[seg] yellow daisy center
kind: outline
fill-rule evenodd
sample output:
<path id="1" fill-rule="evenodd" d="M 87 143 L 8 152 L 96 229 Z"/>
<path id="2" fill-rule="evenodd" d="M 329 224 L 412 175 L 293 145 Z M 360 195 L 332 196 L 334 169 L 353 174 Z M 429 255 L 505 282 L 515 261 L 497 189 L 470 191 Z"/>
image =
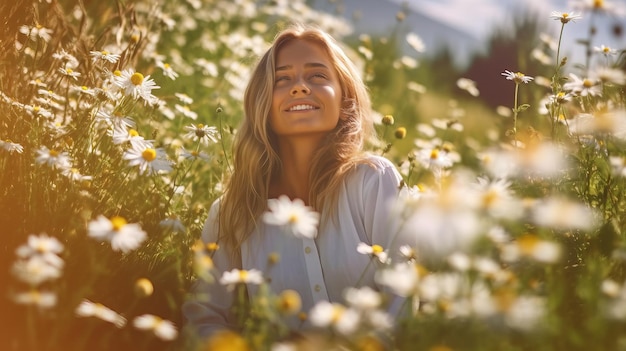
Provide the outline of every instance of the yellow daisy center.
<path id="1" fill-rule="evenodd" d="M 163 64 L 165 65 L 163 65 L 165 69 L 169 69 L 170 68 L 170 64 L 166 63 Z"/>
<path id="2" fill-rule="evenodd" d="M 594 8 L 602 8 L 604 5 L 604 1 L 602 0 L 594 0 L 593 4 Z"/>
<path id="3" fill-rule="evenodd" d="M 153 161 L 156 157 L 157 154 L 155 149 L 150 148 L 146 148 L 142 153 L 142 155 L 143 159 L 149 162 Z"/>
<path id="4" fill-rule="evenodd" d="M 340 319 L 343 314 L 345 310 L 344 306 L 336 305 L 334 306 L 333 307 L 332 318 L 331 318 L 334 324 L 335 323 Z"/>
<path id="5" fill-rule="evenodd" d="M 129 129 L 129 136 L 134 137 L 139 136 L 139 133 L 134 129 Z"/>
<path id="6" fill-rule="evenodd" d="M 111 223 L 114 231 L 118 231 L 127 224 L 127 222 L 124 217 L 118 216 L 113 216 L 110 220 Z"/>
<path id="7" fill-rule="evenodd" d="M 379 254 L 383 252 L 383 250 L 382 246 L 378 245 L 374 244 L 376 245 L 372 245 L 372 250 L 373 254 Z"/>
<path id="8" fill-rule="evenodd" d="M 245 282 L 247 279 L 249 274 L 248 271 L 244 270 L 240 270 L 239 273 L 239 277 L 241 282 Z"/>
<path id="9" fill-rule="evenodd" d="M 594 86 L 594 84 L 591 80 L 587 79 L 586 78 L 583 82 L 583 86 L 587 88 L 589 88 L 593 86 Z"/>
<path id="10" fill-rule="evenodd" d="M 289 218 L 288 222 L 292 224 L 297 223 L 299 218 L 297 214 L 293 213 L 289 216 Z"/>
<path id="11" fill-rule="evenodd" d="M 564 13 L 563 12 L 562 17 L 566 19 L 567 17 L 568 19 L 569 15 L 568 13 Z"/>
<path id="12" fill-rule="evenodd" d="M 144 79 L 144 77 L 141 73 L 135 72 L 130 78 L 131 83 L 134 85 L 138 86 L 142 84 Z"/>
<path id="13" fill-rule="evenodd" d="M 113 73 L 113 75 L 118 76 L 118 77 L 122 75 L 121 71 L 119 70 L 115 70 Z"/>
<path id="14" fill-rule="evenodd" d="M 100 52 L 102 53 L 100 54 L 104 55 L 108 55 L 110 53 L 108 51 L 104 50 Z"/>
<path id="15" fill-rule="evenodd" d="M 518 238 L 517 240 L 518 248 L 519 246 L 521 252 L 527 255 L 532 254 L 532 253 L 538 244 L 539 244 L 540 240 L 537 236 L 531 234 L 527 234 Z"/>
<path id="16" fill-rule="evenodd" d="M 439 150 L 437 149 L 433 149 L 431 152 L 430 156 L 430 160 L 431 158 L 432 160 L 437 159 L 439 154 Z"/>
<path id="17" fill-rule="evenodd" d="M 66 68 L 66 72 L 69 74 L 73 73 L 73 70 L 70 68 Z"/>
<path id="18" fill-rule="evenodd" d="M 81 86 L 81 88 L 83 91 L 87 91 L 89 88 L 86 86 Z"/>
<path id="19" fill-rule="evenodd" d="M 606 53 L 610 52 L 610 48 L 608 47 L 604 47 L 603 50 L 604 53 Z"/>
<path id="20" fill-rule="evenodd" d="M 59 154 L 59 152 L 53 149 L 50 149 L 49 152 L 50 157 L 57 157 Z"/>
<path id="21" fill-rule="evenodd" d="M 211 243 L 207 243 L 206 246 L 207 250 L 211 251 L 215 251 L 219 249 L 219 245 L 215 242 L 209 242 Z"/>
<path id="22" fill-rule="evenodd" d="M 482 198 L 484 207 L 488 208 L 493 206 L 496 201 L 498 197 L 498 195 L 496 191 L 492 189 L 491 189 L 484 194 L 483 199 Z"/>

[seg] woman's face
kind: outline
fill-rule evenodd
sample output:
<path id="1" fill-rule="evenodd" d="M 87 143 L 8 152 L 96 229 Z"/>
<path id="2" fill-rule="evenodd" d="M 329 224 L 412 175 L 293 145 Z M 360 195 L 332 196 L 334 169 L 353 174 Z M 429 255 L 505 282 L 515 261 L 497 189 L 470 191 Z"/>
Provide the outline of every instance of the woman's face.
<path id="1" fill-rule="evenodd" d="M 276 135 L 280 137 L 323 136 L 335 128 L 339 120 L 342 100 L 341 86 L 336 72 L 328 55 L 319 44 L 303 40 L 296 39 L 283 44 L 277 52 L 275 78 L 270 119 L 270 126 Z"/>

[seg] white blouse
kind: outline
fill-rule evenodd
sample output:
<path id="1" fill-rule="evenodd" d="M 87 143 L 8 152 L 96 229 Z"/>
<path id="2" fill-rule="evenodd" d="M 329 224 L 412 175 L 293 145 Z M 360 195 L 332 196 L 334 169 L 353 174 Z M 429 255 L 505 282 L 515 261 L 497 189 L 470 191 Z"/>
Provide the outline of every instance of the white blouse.
<path id="1" fill-rule="evenodd" d="M 348 175 L 339 188 L 337 208 L 338 214 L 336 222 L 332 220 L 326 210 L 321 215 L 318 233 L 315 239 L 301 238 L 285 234 L 280 227 L 266 224 L 260 220 L 256 229 L 241 245 L 242 270 L 257 269 L 263 272 L 273 292 L 277 294 L 286 289 L 293 289 L 301 295 L 302 311 L 307 312 L 319 301 L 342 302 L 344 290 L 349 287 L 369 286 L 378 289 L 374 280 L 375 263 L 370 265 L 371 257 L 357 252 L 357 245 L 361 242 L 371 245 L 378 244 L 388 252 L 397 251 L 398 243 L 394 244 L 390 220 L 390 202 L 397 198 L 402 178 L 392 163 L 384 157 L 370 155 L 370 161 L 374 166 L 366 164 L 359 165 L 353 173 Z M 234 326 L 234 316 L 229 312 L 233 300 L 232 293 L 218 282 L 222 272 L 236 268 L 225 249 L 216 250 L 213 260 L 215 266 L 220 273 L 215 282 L 210 284 L 198 279 L 192 289 L 192 297 L 181 307 L 188 324 L 194 326 L 202 337 L 220 329 Z M 212 205 L 202 233 L 202 240 L 206 243 L 218 241 L 218 234 L 215 229 L 219 200 Z M 294 330 L 308 327 L 306 323 L 302 325 L 295 316 L 286 322 Z M 273 253 L 279 254 L 279 262 L 269 267 L 268 258 Z M 256 286 L 248 284 L 249 297 L 256 293 Z"/>

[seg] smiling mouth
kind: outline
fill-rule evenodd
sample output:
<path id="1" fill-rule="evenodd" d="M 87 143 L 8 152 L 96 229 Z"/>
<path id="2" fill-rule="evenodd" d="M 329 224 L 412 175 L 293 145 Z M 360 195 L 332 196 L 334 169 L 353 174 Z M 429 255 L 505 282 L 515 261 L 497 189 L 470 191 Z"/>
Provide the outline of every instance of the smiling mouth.
<path id="1" fill-rule="evenodd" d="M 304 104 L 300 104 L 293 106 L 286 110 L 290 112 L 295 111 L 315 110 L 319 109 L 319 108 L 312 105 Z"/>

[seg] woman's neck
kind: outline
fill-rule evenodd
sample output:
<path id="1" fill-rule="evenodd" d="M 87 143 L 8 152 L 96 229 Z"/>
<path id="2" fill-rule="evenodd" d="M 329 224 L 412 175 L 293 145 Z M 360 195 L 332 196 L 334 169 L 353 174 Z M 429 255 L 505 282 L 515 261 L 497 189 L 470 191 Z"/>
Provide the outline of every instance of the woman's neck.
<path id="1" fill-rule="evenodd" d="M 298 198 L 308 204 L 310 187 L 309 177 L 312 160 L 317 149 L 319 148 L 320 138 L 305 138 L 300 137 L 296 138 L 281 138 L 279 142 L 279 154 L 282 164 L 282 171 L 272 183 L 270 187 L 270 197 L 277 197 L 284 194 L 290 197 L 291 199 Z"/>

